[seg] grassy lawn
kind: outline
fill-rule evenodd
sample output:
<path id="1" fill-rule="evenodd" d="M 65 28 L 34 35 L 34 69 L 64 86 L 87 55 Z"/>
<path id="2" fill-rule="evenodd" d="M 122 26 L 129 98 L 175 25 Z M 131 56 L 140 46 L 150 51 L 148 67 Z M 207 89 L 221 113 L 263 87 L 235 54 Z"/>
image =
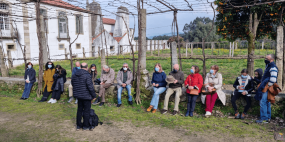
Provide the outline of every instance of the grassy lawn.
<path id="1" fill-rule="evenodd" d="M 251 122 L 255 120 L 240 120 L 230 119 L 226 117 L 214 117 L 208 118 L 202 117 L 204 106 L 197 106 L 198 108 L 194 111 L 199 114 L 191 118 L 179 115 L 173 116 L 169 114 L 163 115 L 158 112 L 154 114 L 146 112 L 146 109 L 149 105 L 150 100 L 143 100 L 141 105 L 135 105 L 131 106 L 127 105 L 127 99 L 124 97 L 122 107 L 117 109 L 115 101 L 109 100 L 107 104 L 104 107 L 92 106 L 98 115 L 101 121 L 108 125 L 117 122 L 129 122 L 136 127 L 140 128 L 149 127 L 153 128 L 160 127 L 170 129 L 182 129 L 186 131 L 185 135 L 192 134 L 208 134 L 210 133 L 215 135 L 215 137 L 222 138 L 226 135 L 236 138 L 255 138 L 256 141 L 273 141 L 273 132 L 271 128 L 275 127 L 274 125 L 270 124 L 259 125 Z M 69 119 L 75 126 L 75 121 L 77 105 L 67 103 L 67 96 L 62 96 L 61 100 L 56 104 L 38 103 L 39 98 L 36 98 L 36 94 L 32 93 L 30 98 L 25 101 L 19 100 L 21 93 L 14 91 L 9 91 L 1 90 L 0 95 L 0 113 L 2 112 L 12 114 L 32 115 L 33 121 L 44 120 L 49 122 L 54 121 L 63 122 Z M 19 133 L 17 136 L 26 138 L 23 141 L 39 140 L 48 137 L 48 141 L 54 140 L 61 141 L 77 141 L 60 134 L 57 129 L 61 128 L 58 126 L 45 126 L 52 132 L 43 132 L 43 129 L 32 130 L 28 133 Z M 10 133 L 17 132 L 21 130 L 8 131 L 8 130 L 0 127 L 0 132 L 4 135 Z M 11 141 L 22 141 L 16 137 Z M 169 111 L 173 109 L 173 103 L 171 103 Z M 38 139 L 34 139 L 34 134 L 38 135 Z M 250 125 L 243 123 L 248 121 Z M 23 130 L 28 128 L 18 128 Z M 280 132 L 285 132 L 283 128 Z M 161 101 L 159 109 L 162 105 Z"/>
<path id="2" fill-rule="evenodd" d="M 220 68 L 220 73 L 222 73 L 224 80 L 223 79 L 224 84 L 233 84 L 236 78 L 240 73 L 241 69 L 247 68 L 247 58 L 238 60 L 228 59 L 210 59 L 206 61 L 207 73 L 212 65 L 218 65 Z M 152 59 L 147 61 L 147 69 L 150 73 L 151 77 L 155 63 L 161 63 L 164 71 L 168 74 L 171 69 L 171 59 L 169 58 L 165 59 L 165 57 L 157 57 L 155 52 L 153 56 L 150 56 L 150 52 L 147 52 L 147 59 Z M 115 56 L 109 57 L 114 59 L 108 59 L 108 65 L 112 68 L 117 72 L 121 69 L 123 63 L 128 63 L 130 68 L 132 69 L 133 65 L 131 60 L 125 59 L 123 58 L 133 58 L 129 55 L 121 55 L 119 56 Z M 192 65 L 198 65 L 202 69 L 202 61 L 198 60 L 190 59 L 182 59 L 182 70 L 185 74 L 185 76 L 190 73 L 190 69 Z M 10 76 L 24 76 L 24 67 L 25 66 L 21 65 L 9 70 Z M 71 77 L 70 61 L 56 61 L 55 65 L 59 64 L 60 65 L 67 70 L 67 77 Z M 96 63 L 98 72 L 98 77 L 100 77 L 101 72 L 101 65 L 100 58 L 92 60 L 84 60 L 80 62 L 86 62 L 90 65 Z M 255 61 L 255 69 L 260 68 L 265 69 L 264 59 L 259 59 Z M 216 55 L 228 55 L 229 50 L 223 49 L 215 49 L 213 53 Z M 254 52 L 258 55 L 264 55 L 275 52 L 272 50 L 257 50 Z M 242 53 L 239 55 L 247 55 L 247 49 L 239 49 L 235 50 L 235 54 Z M 202 55 L 202 49 L 194 49 L 194 55 Z M 169 53 L 169 50 L 160 50 L 164 54 Z M 210 49 L 206 49 L 205 52 L 210 55 L 211 51 Z M 34 68 L 38 71 L 39 66 L 35 64 Z M 186 49 L 182 49 L 182 53 L 185 53 Z M 191 52 L 188 50 L 189 54 Z M 200 72 L 202 75 L 202 71 Z"/>

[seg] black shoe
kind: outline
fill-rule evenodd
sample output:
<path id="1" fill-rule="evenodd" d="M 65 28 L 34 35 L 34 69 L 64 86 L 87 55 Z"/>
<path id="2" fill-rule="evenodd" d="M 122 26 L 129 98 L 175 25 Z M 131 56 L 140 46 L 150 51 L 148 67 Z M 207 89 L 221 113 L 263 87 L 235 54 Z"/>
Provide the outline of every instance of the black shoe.
<path id="1" fill-rule="evenodd" d="M 120 107 L 121 105 L 122 104 L 117 104 L 117 107 Z"/>
<path id="2" fill-rule="evenodd" d="M 129 101 L 129 105 L 133 105 L 133 102 L 131 101 Z"/>
<path id="3" fill-rule="evenodd" d="M 92 104 L 92 105 L 96 105 L 100 103 L 97 98 Z"/>
<path id="4" fill-rule="evenodd" d="M 24 100 L 23 96 L 22 98 L 21 96 L 20 100 Z"/>
<path id="5" fill-rule="evenodd" d="M 162 114 L 166 114 L 167 112 L 168 111 L 163 109 L 161 112 Z"/>
<path id="6" fill-rule="evenodd" d="M 101 102 L 99 106 L 100 107 L 104 105 L 104 102 Z"/>
<path id="7" fill-rule="evenodd" d="M 172 115 L 176 115 L 178 112 L 174 110 Z"/>

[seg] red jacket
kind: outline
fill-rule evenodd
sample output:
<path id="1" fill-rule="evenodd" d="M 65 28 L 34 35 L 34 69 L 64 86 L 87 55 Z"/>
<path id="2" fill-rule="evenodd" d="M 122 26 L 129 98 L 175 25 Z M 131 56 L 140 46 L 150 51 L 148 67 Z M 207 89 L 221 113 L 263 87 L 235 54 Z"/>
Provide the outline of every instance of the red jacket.
<path id="1" fill-rule="evenodd" d="M 188 76 L 184 82 L 184 85 L 187 86 L 187 85 L 189 86 L 193 86 L 193 87 L 198 89 L 200 94 L 202 89 L 203 84 L 203 80 L 202 76 L 198 73 L 194 74 L 192 74 L 188 75 Z M 190 90 L 188 89 L 187 88 L 186 93 L 190 93 Z"/>

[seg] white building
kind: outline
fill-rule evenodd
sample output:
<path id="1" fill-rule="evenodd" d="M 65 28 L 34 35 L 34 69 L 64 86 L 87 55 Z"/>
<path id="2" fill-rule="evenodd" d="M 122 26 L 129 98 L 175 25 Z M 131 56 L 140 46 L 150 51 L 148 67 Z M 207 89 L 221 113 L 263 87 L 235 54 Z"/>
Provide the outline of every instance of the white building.
<path id="1" fill-rule="evenodd" d="M 128 9 L 124 7 L 120 7 L 118 8 L 116 20 L 107 18 L 102 18 L 100 5 L 94 1 L 89 4 L 88 0 L 87 0 L 86 9 L 83 9 L 70 4 L 61 0 L 42 0 L 40 5 L 43 41 L 41 40 L 44 46 L 44 59 L 47 60 L 49 59 L 54 60 L 66 59 L 66 54 L 69 53 L 69 43 L 77 39 L 72 46 L 72 52 L 74 57 L 83 57 L 83 49 L 84 47 L 86 57 L 93 57 L 98 55 L 100 49 L 104 49 L 110 55 L 115 55 L 123 53 L 131 52 L 129 44 L 129 38 L 137 51 L 136 41 L 131 38 L 134 30 L 129 28 L 129 20 Z M 12 58 L 14 66 L 24 63 L 23 58 L 23 53 L 21 47 L 26 47 L 26 58 L 33 63 L 38 63 L 39 51 L 38 39 L 36 21 L 36 14 L 35 3 L 30 0 L 0 0 L 0 46 L 3 47 L 4 55 L 7 58 Z"/>

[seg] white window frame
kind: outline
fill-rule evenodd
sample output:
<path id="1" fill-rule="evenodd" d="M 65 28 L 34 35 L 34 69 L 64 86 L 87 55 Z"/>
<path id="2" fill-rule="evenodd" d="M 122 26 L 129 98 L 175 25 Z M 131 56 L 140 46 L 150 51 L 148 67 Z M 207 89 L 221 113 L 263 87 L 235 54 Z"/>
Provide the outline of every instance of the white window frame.
<path id="1" fill-rule="evenodd" d="M 58 46 L 59 50 L 65 50 L 65 45 L 63 44 L 59 44 L 59 48 Z M 60 48 L 60 46 L 63 46 L 63 48 Z"/>
<path id="2" fill-rule="evenodd" d="M 82 49 L 81 48 L 81 43 L 76 43 L 76 49 Z M 79 48 L 78 47 L 79 44 Z"/>
<path id="3" fill-rule="evenodd" d="M 76 34 L 83 34 L 83 15 L 78 14 L 76 15 L 75 16 L 76 28 L 75 31 L 76 29 Z M 79 26 L 80 24 L 80 28 Z"/>
<path id="4" fill-rule="evenodd" d="M 7 42 L 6 47 L 7 52 L 8 50 L 12 51 L 16 50 L 16 44 L 14 43 L 8 43 Z M 11 46 L 12 44 L 13 48 L 14 49 L 9 49 L 8 46 Z"/>
<path id="5" fill-rule="evenodd" d="M 10 26 L 9 23 L 10 25 L 9 19 L 9 15 L 4 13 L 0 13 L 0 26 L 1 30 L 10 30 Z"/>
<path id="6" fill-rule="evenodd" d="M 59 38 L 68 38 L 68 33 L 67 28 L 68 24 L 68 20 L 66 16 L 66 13 L 64 12 L 59 12 L 58 23 Z"/>

